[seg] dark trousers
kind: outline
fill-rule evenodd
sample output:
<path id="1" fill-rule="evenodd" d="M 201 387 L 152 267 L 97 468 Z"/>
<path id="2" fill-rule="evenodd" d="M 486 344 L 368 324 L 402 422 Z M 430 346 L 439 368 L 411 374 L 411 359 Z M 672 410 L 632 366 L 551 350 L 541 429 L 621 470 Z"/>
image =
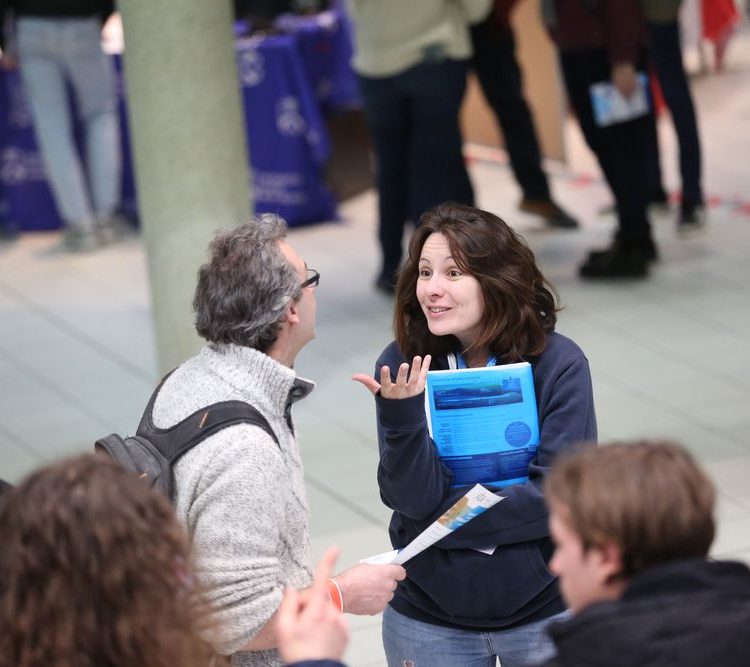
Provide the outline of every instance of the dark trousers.
<path id="1" fill-rule="evenodd" d="M 624 240 L 638 241 L 650 237 L 650 228 L 646 212 L 649 190 L 652 183 L 650 165 L 653 151 L 650 147 L 649 124 L 653 122 L 652 114 L 628 121 L 604 127 L 597 126 L 594 119 L 589 89 L 593 83 L 611 80 L 610 66 L 604 49 L 560 51 L 560 60 L 568 96 L 587 144 L 595 154 L 614 197 L 619 222 L 618 237 Z"/>
<path id="2" fill-rule="evenodd" d="M 701 152 L 695 110 L 689 86 L 683 65 L 678 22 L 659 24 L 649 22 L 650 47 L 649 51 L 650 59 L 660 84 L 665 101 L 670 111 L 673 123 L 678 139 L 683 202 L 687 205 L 697 205 L 703 203 L 703 194 L 701 186 Z"/>
<path id="3" fill-rule="evenodd" d="M 383 78 L 359 77 L 367 121 L 373 137 L 377 161 L 377 183 L 379 191 L 379 238 L 383 256 L 383 277 L 390 278 L 397 271 L 402 255 L 402 239 L 406 221 L 411 219 L 416 225 L 422 213 L 439 203 L 450 201 L 473 205 L 473 191 L 465 165 L 462 150 L 462 139 L 459 124 L 459 110 L 465 89 L 467 62 L 442 59 L 436 62 L 422 63 L 400 74 Z"/>
<path id="4" fill-rule="evenodd" d="M 523 94 L 522 74 L 515 57 L 515 41 L 512 29 L 499 27 L 492 17 L 472 27 L 471 34 L 474 52 L 472 64 L 486 99 L 496 116 L 502 132 L 514 175 L 522 190 L 525 198 L 548 200 L 550 196 L 548 181 L 541 167 L 541 154 L 532 116 Z"/>

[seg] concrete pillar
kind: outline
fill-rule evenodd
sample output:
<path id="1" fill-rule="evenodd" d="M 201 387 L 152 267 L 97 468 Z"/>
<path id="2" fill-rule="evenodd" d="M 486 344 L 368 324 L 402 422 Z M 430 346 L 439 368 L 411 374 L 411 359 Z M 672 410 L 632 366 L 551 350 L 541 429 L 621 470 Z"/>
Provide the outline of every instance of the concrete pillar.
<path id="1" fill-rule="evenodd" d="M 198 266 L 205 260 L 207 244 L 216 228 L 231 226 L 247 220 L 251 210 L 248 158 L 233 44 L 231 0 L 123 0 L 119 2 L 125 41 L 125 68 L 130 125 L 143 237 L 147 253 L 160 371 L 168 370 L 195 352 L 202 344 L 194 330 L 191 304 Z"/>

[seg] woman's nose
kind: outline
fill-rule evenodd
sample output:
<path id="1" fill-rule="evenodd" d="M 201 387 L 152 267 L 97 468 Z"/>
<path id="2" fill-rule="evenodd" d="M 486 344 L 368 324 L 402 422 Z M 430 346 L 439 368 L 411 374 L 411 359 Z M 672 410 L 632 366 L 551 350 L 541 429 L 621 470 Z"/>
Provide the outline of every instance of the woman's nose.
<path id="1" fill-rule="evenodd" d="M 433 294 L 443 294 L 443 284 L 442 277 L 437 274 L 433 274 L 430 278 L 428 282 L 428 293 L 432 295 Z"/>

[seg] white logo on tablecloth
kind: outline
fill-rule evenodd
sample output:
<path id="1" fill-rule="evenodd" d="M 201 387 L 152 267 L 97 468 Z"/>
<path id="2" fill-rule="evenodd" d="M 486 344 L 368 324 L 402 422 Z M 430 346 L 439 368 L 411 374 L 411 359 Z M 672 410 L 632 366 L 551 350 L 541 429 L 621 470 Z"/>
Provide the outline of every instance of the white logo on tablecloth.
<path id="1" fill-rule="evenodd" d="M 240 79 L 243 85 L 248 86 L 256 86 L 264 80 L 265 76 L 265 62 L 262 54 L 254 48 L 250 48 L 238 52 L 237 56 Z"/>
<path id="2" fill-rule="evenodd" d="M 10 125 L 20 128 L 29 128 L 32 124 L 31 116 L 20 82 L 16 85 L 10 84 L 8 87 L 8 110 L 7 117 Z"/>
<path id="3" fill-rule="evenodd" d="M 7 148 L 0 152 L 0 184 L 7 186 L 15 186 L 33 181 L 45 181 L 45 171 L 39 154 L 35 152 L 29 152 L 14 148 Z"/>
<path id="4" fill-rule="evenodd" d="M 304 178 L 297 172 L 276 172 L 253 170 L 252 177 L 253 192 L 257 201 L 266 207 L 275 205 L 294 206 L 303 206 L 308 203 L 308 197 L 304 185 Z"/>
<path id="5" fill-rule="evenodd" d="M 277 127 L 280 133 L 288 136 L 297 136 L 303 134 L 305 130 L 305 121 L 300 113 L 299 106 L 299 102 L 295 96 L 286 96 L 279 99 L 276 106 L 276 121 Z"/>

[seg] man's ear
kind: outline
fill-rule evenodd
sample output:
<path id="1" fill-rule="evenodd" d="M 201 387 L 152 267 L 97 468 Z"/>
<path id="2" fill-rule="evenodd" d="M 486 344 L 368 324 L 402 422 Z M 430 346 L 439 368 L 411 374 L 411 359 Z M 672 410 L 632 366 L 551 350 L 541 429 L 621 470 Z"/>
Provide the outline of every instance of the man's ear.
<path id="1" fill-rule="evenodd" d="M 599 571 L 601 575 L 603 584 L 612 583 L 620 579 L 623 569 L 622 549 L 614 542 L 610 542 L 597 549 L 599 556 Z"/>
<path id="2" fill-rule="evenodd" d="M 286 312 L 285 321 L 291 325 L 296 324 L 300 322 L 299 310 L 297 302 L 292 301 L 289 306 Z"/>

